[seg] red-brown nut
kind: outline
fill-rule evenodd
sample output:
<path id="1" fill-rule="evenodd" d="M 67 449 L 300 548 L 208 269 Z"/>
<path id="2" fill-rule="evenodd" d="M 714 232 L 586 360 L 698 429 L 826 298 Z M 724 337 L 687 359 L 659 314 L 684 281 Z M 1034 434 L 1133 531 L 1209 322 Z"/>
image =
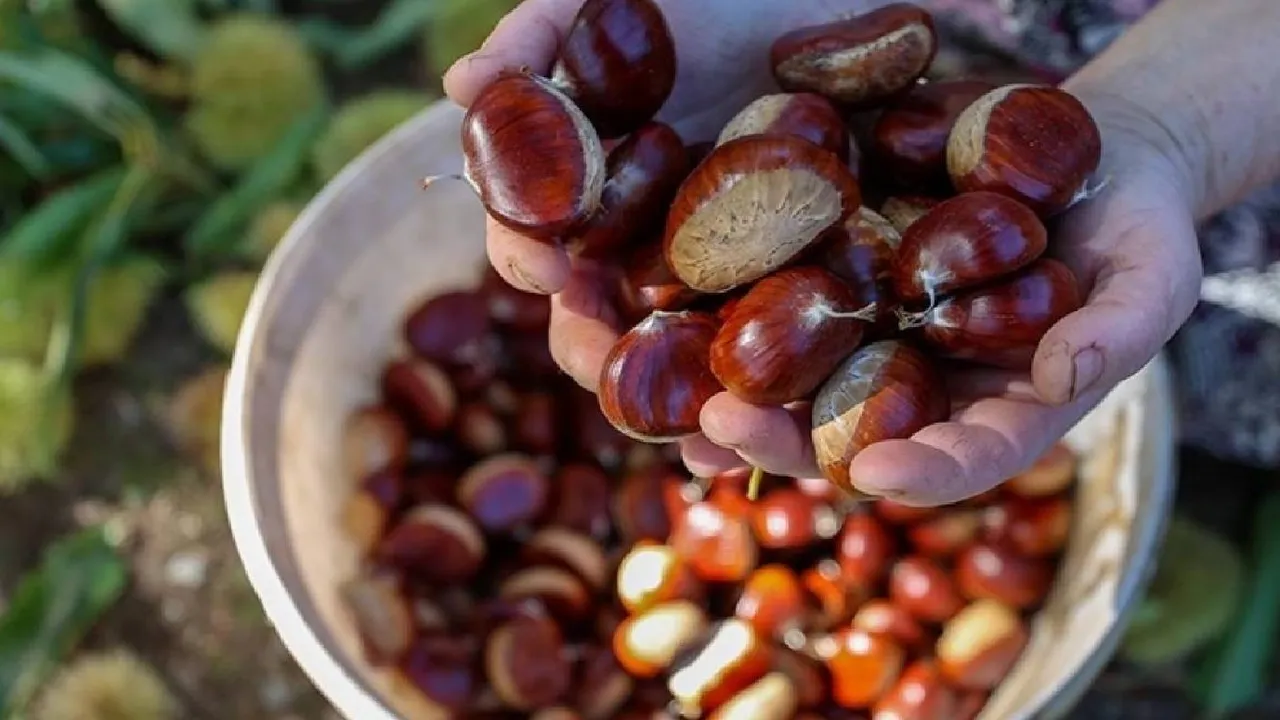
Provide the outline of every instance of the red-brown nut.
<path id="1" fill-rule="evenodd" d="M 549 527 L 539 531 L 525 542 L 520 559 L 527 564 L 548 564 L 568 570 L 582 580 L 592 592 L 599 592 L 607 586 L 611 578 L 609 562 L 602 547 L 591 537 L 565 528 Z"/>
<path id="2" fill-rule="evenodd" d="M 897 543 L 894 537 L 876 517 L 868 513 L 855 513 L 846 517 L 837 540 L 836 558 L 840 564 L 842 576 L 848 583 L 869 592 L 880 584 L 887 574 L 897 553 Z"/>
<path id="3" fill-rule="evenodd" d="M 409 348 L 419 357 L 447 367 L 465 366 L 482 359 L 490 348 L 492 328 L 489 318 L 489 307 L 485 296 L 479 291 L 459 290 L 437 294 L 427 298 L 406 318 L 403 328 L 403 336 Z"/>
<path id="4" fill-rule="evenodd" d="M 882 335 L 895 329 L 893 309 L 897 303 L 892 294 L 891 273 L 895 254 L 901 241 L 900 233 L 884 217 L 865 207 L 861 207 L 841 224 L 831 229 L 822 241 L 814 259 L 818 264 L 844 281 L 853 292 L 856 306 L 863 308 L 874 304 L 875 316 L 875 331 Z"/>
<path id="5" fill-rule="evenodd" d="M 344 430 L 342 444 L 343 459 L 346 476 L 351 486 L 363 482 L 367 477 L 385 470 L 396 470 L 404 466 L 408 453 L 410 435 L 403 422 L 390 410 L 381 406 L 368 406 L 353 412 L 347 420 Z"/>
<path id="6" fill-rule="evenodd" d="M 936 656 L 940 670 L 950 683 L 962 689 L 986 691 L 995 688 L 1012 669 L 1028 641 L 1028 634 L 1021 618 L 1013 609 L 994 600 L 977 600 L 967 606 L 946 623 L 936 646 Z"/>
<path id="7" fill-rule="evenodd" d="M 1036 500 L 1017 498 L 1011 498 L 984 509 L 984 536 L 990 541 L 1008 546 L 1027 557 L 1044 558 L 1055 555 L 1065 547 L 1069 536 L 1072 519 L 1072 503 L 1069 498 L 1060 496 Z"/>
<path id="8" fill-rule="evenodd" d="M 878 499 L 871 503 L 876 516 L 893 526 L 904 526 L 919 522 L 936 515 L 940 512 L 940 508 L 931 506 L 925 507 L 910 506 L 887 499 Z"/>
<path id="9" fill-rule="evenodd" d="M 702 596 L 702 586 L 690 569 L 688 563 L 669 546 L 656 544 L 646 541 L 635 546 L 623 558 L 618 567 L 616 583 L 616 593 L 621 604 L 629 613 L 640 613 L 656 605 L 674 600 L 699 600 Z"/>
<path id="10" fill-rule="evenodd" d="M 855 629 L 846 629 L 818 639 L 814 643 L 814 651 L 824 662 L 832 678 L 832 699 L 842 707 L 854 709 L 869 708 L 888 690 L 899 677 L 906 659 L 906 651 L 894 641 L 884 636 L 871 634 Z"/>
<path id="11" fill-rule="evenodd" d="M 791 680 L 785 674 L 774 672 L 761 678 L 740 692 L 721 706 L 709 716 L 709 720 L 791 720 L 795 715 L 798 704 L 797 690 Z"/>
<path id="12" fill-rule="evenodd" d="M 730 583 L 743 581 L 756 566 L 758 558 L 758 547 L 753 537 L 746 516 L 728 503 L 709 499 L 692 503 L 675 521 L 669 543 L 680 556 L 686 559 L 694 573 L 702 580 L 713 583 Z"/>
<path id="13" fill-rule="evenodd" d="M 789 567 L 778 563 L 759 567 L 745 581 L 735 607 L 735 616 L 750 624 L 760 636 L 767 638 L 781 637 L 789 631 L 802 628 L 806 618 L 807 596 L 799 578 Z"/>
<path id="14" fill-rule="evenodd" d="M 872 130 L 870 150 L 873 157 L 885 169 L 892 180 L 903 187 L 931 190 L 948 190 L 950 184 L 946 159 L 948 138 L 957 118 L 967 107 L 984 94 L 995 88 L 995 84 L 982 80 L 958 79 L 919 84 L 882 110 Z"/>
<path id="15" fill-rule="evenodd" d="M 808 624 L 811 629 L 823 631 L 830 630 L 849 621 L 858 605 L 865 597 L 865 590 L 844 577 L 840 566 L 837 562 L 828 558 L 822 560 L 812 567 L 802 573 L 801 580 L 810 599 L 814 606 L 814 611 L 808 619 Z"/>
<path id="16" fill-rule="evenodd" d="M 986 691 L 968 691 L 960 694 L 956 708 L 956 713 L 951 720 L 976 720 L 990 699 L 990 693 Z"/>
<path id="17" fill-rule="evenodd" d="M 983 512 L 976 508 L 945 508 L 941 513 L 910 526 L 907 530 L 907 538 L 918 553 L 937 558 L 945 558 L 953 555 L 976 539 L 983 524 Z"/>
<path id="18" fill-rule="evenodd" d="M 1053 578 L 1053 568 L 1046 560 L 1022 556 L 1009 547 L 987 542 L 978 542 L 968 547 L 955 560 L 955 575 L 958 587 L 965 596 L 971 599 L 993 599 L 1018 609 L 1028 609 L 1039 605 L 1048 594 Z"/>
<path id="19" fill-rule="evenodd" d="M 840 523 L 838 516 L 830 505 L 797 489 L 783 487 L 768 492 L 750 507 L 752 529 L 760 546 L 772 550 L 803 550 L 822 540 L 830 539 L 839 531 Z"/>
<path id="20" fill-rule="evenodd" d="M 570 463 L 560 467 L 553 477 L 552 490 L 554 497 L 547 516 L 547 522 L 552 525 L 559 526 L 600 539 L 607 537 L 611 531 L 610 504 L 612 497 L 611 479 L 597 466 L 589 463 Z"/>
<path id="21" fill-rule="evenodd" d="M 567 570 L 550 566 L 536 566 L 521 570 L 510 576 L 498 586 L 497 595 L 498 599 L 518 604 L 531 602 L 544 609 L 549 615 L 568 626 L 584 623 L 590 619 L 594 610 L 592 593 L 578 577 Z"/>
<path id="22" fill-rule="evenodd" d="M 455 434 L 460 444 L 470 452 L 480 456 L 492 455 L 506 451 L 508 443 L 507 430 L 502 420 L 486 402 L 473 401 L 464 404 L 459 408 L 455 422 Z"/>
<path id="23" fill-rule="evenodd" d="M 614 522 L 624 542 L 633 543 L 645 539 L 664 543 L 670 535 L 674 519 L 683 513 L 688 504 L 683 494 L 686 483 L 685 478 L 666 467 L 661 465 L 627 473 L 619 486 L 613 500 L 613 514 Z"/>
<path id="24" fill-rule="evenodd" d="M 774 666 L 776 671 L 782 673 L 790 680 L 796 691 L 799 708 L 812 709 L 817 708 L 827 703 L 830 695 L 830 680 L 825 667 L 819 659 L 800 650 L 793 649 L 785 645 L 781 645 L 774 649 Z"/>
<path id="25" fill-rule="evenodd" d="M 897 561 L 890 574 L 889 585 L 889 595 L 893 602 L 924 622 L 935 623 L 945 622 L 964 606 L 964 601 L 955 583 L 943 568 L 935 562 L 922 556 L 908 556 Z"/>
<path id="26" fill-rule="evenodd" d="M 499 275 L 492 265 L 486 264 L 480 290 L 486 301 L 489 317 L 493 323 L 501 327 L 527 332 L 541 332 L 547 329 L 550 319 L 550 304 L 548 296 L 523 291 L 514 287 Z"/>
<path id="27" fill-rule="evenodd" d="M 932 647 L 934 639 L 918 619 L 905 609 L 885 599 L 872 599 L 863 604 L 852 617 L 851 626 L 869 633 L 888 637 L 910 651 L 921 654 Z"/>
<path id="28" fill-rule="evenodd" d="M 555 452 L 558 438 L 559 415 L 556 399 L 552 393 L 543 391 L 531 391 L 520 396 L 515 414 L 512 420 L 511 438 L 515 448 L 533 455 L 547 455 Z"/>
<path id="29" fill-rule="evenodd" d="M 404 478 L 404 493 L 407 500 L 413 505 L 430 504 L 453 505 L 456 501 L 456 489 L 458 476 L 454 471 L 428 470 L 413 471 Z"/>
<path id="30" fill-rule="evenodd" d="M 1055 495 L 1065 491 L 1075 479 L 1078 467 L 1078 456 L 1064 443 L 1056 443 L 1028 469 L 1008 480 L 1004 485 L 1007 490 L 1019 496 L 1035 498 Z"/>
<path id="31" fill-rule="evenodd" d="M 583 649 L 575 706 L 583 720 L 609 720 L 615 717 L 632 694 L 635 682 L 623 669 L 608 647 L 589 645 Z"/>
<path id="32" fill-rule="evenodd" d="M 451 380 L 439 366 L 430 361 L 419 359 L 404 359 L 390 362 L 383 372 L 381 383 L 383 394 L 389 404 L 394 407 L 411 423 L 426 433 L 436 433 L 449 429 L 457 409 L 457 396 Z"/>
<path id="33" fill-rule="evenodd" d="M 843 161 L 850 162 L 850 134 L 837 108 L 823 96 L 813 93 L 777 93 L 763 96 L 750 103 L 729 121 L 718 136 L 717 144 L 722 144 L 744 136 L 778 134 L 792 135 L 806 139 L 832 152 Z"/>
<path id="34" fill-rule="evenodd" d="M 547 479 L 533 459 L 520 454 L 504 454 L 485 459 L 473 466 L 459 479 L 457 493 L 458 501 L 484 530 L 497 533 L 508 532 L 532 522 L 543 512 L 549 491 Z"/>
<path id="35" fill-rule="evenodd" d="M 874 717 L 878 720 L 952 720 L 955 716 L 958 697 L 953 689 L 949 688 L 935 663 L 930 660 L 919 660 L 907 666 L 896 684 L 887 691 L 873 707 Z"/>
<path id="36" fill-rule="evenodd" d="M 425 712 L 421 717 L 433 717 L 461 712 L 467 709 L 479 693 L 483 682 L 474 669 L 478 649 L 474 638 L 464 637 L 425 635 L 415 641 L 401 662 L 396 677 L 396 685 L 414 691 L 396 695 L 412 703 L 419 712 Z"/>
<path id="37" fill-rule="evenodd" d="M 623 264 L 623 272 L 619 280 L 618 291 L 618 304 L 624 318 L 637 322 L 656 310 L 670 311 L 683 309 L 691 305 L 700 297 L 700 293 L 687 286 L 672 273 L 663 256 L 661 242 L 652 242 L 641 245 L 632 252 Z"/>
<path id="38" fill-rule="evenodd" d="M 548 619 L 525 617 L 515 619 L 502 625 L 489 636 L 485 649 L 485 671 L 491 687 L 505 704 L 515 709 L 527 711 L 552 705 L 568 693 L 572 680 L 572 669 L 559 628 Z"/>
<path id="39" fill-rule="evenodd" d="M 671 671 L 667 685 L 680 712 L 688 717 L 698 717 L 719 707 L 769 672 L 772 658 L 770 644 L 756 633 L 751 624 L 739 619 L 729 619 L 716 624 L 704 638 L 681 653 Z"/>
<path id="40" fill-rule="evenodd" d="M 642 613 L 628 617 L 618 627 L 613 638 L 613 651 L 621 666 L 635 678 L 653 678 L 670 668 L 679 653 L 696 642 L 707 629 L 708 621 L 706 614 L 698 604 L 685 600 L 676 600 L 655 606 Z"/>
<path id="41" fill-rule="evenodd" d="M 420 505 L 413 508 L 393 527 L 380 544 L 377 553 L 380 560 L 430 582 L 447 583 L 462 583 L 474 577 L 486 555 L 486 544 L 483 536 L 472 520 L 461 511 L 444 505 Z"/>
<path id="42" fill-rule="evenodd" d="M 415 621 L 412 609 L 399 584 L 393 577 L 382 575 L 356 577 L 343 583 L 339 589 L 339 594 L 347 610 L 351 614 L 372 661 L 376 663 L 395 663 L 408 649 L 414 638 Z"/>
<path id="43" fill-rule="evenodd" d="M 628 451 L 635 443 L 612 426 L 602 413 L 595 395 L 574 384 L 569 390 L 573 433 L 570 439 L 576 457 L 594 461 L 604 468 L 614 470 L 621 465 Z"/>

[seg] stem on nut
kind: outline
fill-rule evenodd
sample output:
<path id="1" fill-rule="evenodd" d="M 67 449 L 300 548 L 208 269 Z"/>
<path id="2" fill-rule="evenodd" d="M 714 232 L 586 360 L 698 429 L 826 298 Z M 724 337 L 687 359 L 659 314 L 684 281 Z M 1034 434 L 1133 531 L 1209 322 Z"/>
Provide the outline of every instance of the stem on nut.
<path id="1" fill-rule="evenodd" d="M 475 192 L 478 197 L 481 195 L 480 189 L 474 180 L 467 173 L 453 173 L 424 177 L 421 181 L 422 190 L 426 190 L 440 181 L 463 181 Z"/>
<path id="2" fill-rule="evenodd" d="M 926 324 L 926 319 L 931 311 L 929 309 L 918 312 L 908 312 L 900 308 L 896 308 L 894 312 L 898 319 L 899 330 L 903 331 L 920 327 Z"/>
<path id="3" fill-rule="evenodd" d="M 746 492 L 748 500 L 753 502 L 759 497 L 759 491 L 763 478 L 764 472 L 759 466 L 753 466 L 751 474 L 749 478 Z"/>
<path id="4" fill-rule="evenodd" d="M 858 310 L 851 312 L 843 312 L 834 310 L 826 305 L 818 305 L 814 307 L 814 311 L 826 317 L 836 319 L 855 319 L 867 322 L 873 322 L 877 319 L 878 311 L 877 302 L 872 302 Z"/>
<path id="5" fill-rule="evenodd" d="M 1083 202 L 1090 200 L 1095 197 L 1108 187 L 1113 177 L 1109 174 L 1094 182 L 1092 178 L 1087 178 L 1085 182 L 1071 199 L 1063 211 L 1064 212 Z"/>

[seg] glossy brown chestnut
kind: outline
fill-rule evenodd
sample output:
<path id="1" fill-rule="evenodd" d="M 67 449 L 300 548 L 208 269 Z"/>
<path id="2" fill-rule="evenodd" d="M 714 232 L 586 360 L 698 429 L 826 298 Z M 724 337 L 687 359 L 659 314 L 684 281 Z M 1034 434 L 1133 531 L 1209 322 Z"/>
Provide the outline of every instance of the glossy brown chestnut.
<path id="1" fill-rule="evenodd" d="M 940 564 L 920 556 L 907 556 L 897 561 L 890 574 L 889 585 L 889 595 L 892 602 L 922 621 L 930 623 L 943 623 L 956 614 L 965 604 L 955 583 Z"/>
<path id="2" fill-rule="evenodd" d="M 378 556 L 382 561 L 428 580 L 443 583 L 457 583 L 464 582 L 474 576 L 485 557 L 486 548 L 484 537 L 469 517 L 456 509 L 441 505 L 420 505 L 410 510 L 384 537 L 378 548 Z"/>
<path id="3" fill-rule="evenodd" d="M 768 275 L 805 251 L 825 230 L 842 221 L 861 204 L 861 195 L 856 178 L 837 156 L 802 138 L 786 135 L 758 135 L 739 138 L 718 146 L 691 174 L 681 186 L 668 216 L 663 248 L 667 264 L 676 277 L 695 290 L 712 293 L 725 292 Z"/>
<path id="4" fill-rule="evenodd" d="M 526 711 L 534 710 L 552 705 L 568 693 L 572 680 L 572 669 L 559 628 L 547 618 L 522 617 L 509 621 L 490 634 L 485 647 L 485 670 L 490 686 L 501 700 L 509 707 Z"/>
<path id="5" fill-rule="evenodd" d="M 881 583 L 888 573 L 897 552 L 897 540 L 875 516 L 868 513 L 854 513 L 846 517 L 837 540 L 835 557 L 840 564 L 844 580 L 868 593 Z"/>
<path id="6" fill-rule="evenodd" d="M 951 720 L 976 720 L 989 701 L 991 694 L 987 691 L 967 691 L 959 694 L 956 709 L 956 713 Z"/>
<path id="7" fill-rule="evenodd" d="M 941 202 L 906 230 L 897 254 L 893 274 L 895 295 L 905 303 L 937 302 L 940 297 L 954 291 L 986 283 L 1010 274 L 1028 265 L 1042 255 L 1047 247 L 1047 232 L 1044 225 L 1030 208 L 1008 197 L 990 192 L 973 192 L 962 194 Z"/>
<path id="8" fill-rule="evenodd" d="M 576 694 L 577 698 L 574 704 L 582 720 L 609 720 L 615 717 L 632 694 L 635 684 L 631 677 L 623 670 L 608 647 L 591 645 L 584 648 L 582 654 L 581 667 Z"/>
<path id="9" fill-rule="evenodd" d="M 662 12 L 652 0 L 588 0 L 580 9 L 560 47 L 552 78 L 582 110 L 595 126 L 602 138 L 616 138 L 633 132 L 657 114 L 673 88 L 677 69 L 677 57 L 670 31 Z"/>
<path id="10" fill-rule="evenodd" d="M 762 548 L 773 550 L 803 550 L 818 542 L 833 537 L 839 530 L 840 522 L 836 511 L 826 502 L 793 488 L 785 487 L 769 491 L 750 507 L 751 525 L 758 542 Z"/>
<path id="11" fill-rule="evenodd" d="M 932 649 L 933 638 L 920 621 L 905 609 L 885 599 L 873 599 L 864 603 L 855 614 L 851 622 L 851 627 L 876 635 L 882 635 L 890 638 L 911 652 L 922 653 Z"/>
<path id="12" fill-rule="evenodd" d="M 721 706 L 709 716 L 709 720 L 791 720 L 795 715 L 798 705 L 798 694 L 793 682 L 785 674 L 774 672 L 763 677 L 744 689 Z"/>
<path id="13" fill-rule="evenodd" d="M 845 629 L 814 641 L 814 651 L 824 662 L 832 678 L 832 700 L 840 706 L 852 709 L 870 708 L 897 680 L 907 657 L 904 649 L 891 639 L 855 629 Z"/>
<path id="14" fill-rule="evenodd" d="M 750 624 L 734 617 L 715 624 L 703 638 L 680 653 L 671 670 L 667 684 L 679 712 L 686 717 L 697 718 L 719 707 L 768 673 L 771 667 L 771 647 L 768 641 L 758 635 Z"/>
<path id="15" fill-rule="evenodd" d="M 1059 442 L 1054 445 L 1028 469 L 1008 480 L 1004 485 L 1007 490 L 1022 497 L 1035 498 L 1051 496 L 1065 491 L 1075 479 L 1079 461 L 1077 456 L 1066 444 Z"/>
<path id="16" fill-rule="evenodd" d="M 897 682 L 880 699 L 873 708 L 874 717 L 878 720 L 954 720 L 958 696 L 947 684 L 936 664 L 930 660 L 919 660 L 908 665 Z"/>
<path id="17" fill-rule="evenodd" d="M 907 529 L 908 540 L 917 552 L 936 558 L 946 558 L 954 555 L 976 539 L 983 525 L 983 511 L 977 508 L 945 508 L 939 514 L 916 523 Z"/>
<path id="18" fill-rule="evenodd" d="M 613 637 L 613 651 L 621 666 L 635 678 L 653 678 L 669 669 L 679 653 L 694 644 L 702 637 L 708 626 L 707 616 L 698 604 L 685 600 L 678 600 L 657 605 L 642 613 L 630 616 L 619 625 Z"/>
<path id="19" fill-rule="evenodd" d="M 756 282 L 735 306 L 715 336 L 710 348 L 710 369 L 727 390 L 746 402 L 762 405 L 782 405 L 806 398 L 829 376 L 834 368 L 858 346 L 868 321 L 875 319 L 875 307 L 860 308 L 849 288 L 836 276 L 814 265 L 781 270 Z"/>
<path id="20" fill-rule="evenodd" d="M 1087 108 L 1073 95 L 1058 88 L 1033 85 L 1009 85 L 990 91 L 976 100 L 957 118 L 947 146 L 948 170 L 955 187 L 963 192 L 983 190 L 1005 194 L 1027 205 L 1044 217 L 1054 214 L 1073 204 L 1100 163 L 1102 146 L 1099 130 Z"/>
<path id="21" fill-rule="evenodd" d="M 744 136 L 778 134 L 798 136 L 816 144 L 835 154 L 843 161 L 848 162 L 850 157 L 850 134 L 837 108 L 823 96 L 813 93 L 779 93 L 762 96 L 749 104 L 730 120 L 720 133 L 717 144 L 722 144 Z"/>
<path id="22" fill-rule="evenodd" d="M 670 544 L 680 556 L 688 562 L 695 575 L 706 582 L 717 583 L 741 582 L 755 569 L 759 552 L 744 509 L 713 498 L 693 503 L 674 520 Z"/>
<path id="23" fill-rule="evenodd" d="M 592 592 L 599 592 L 605 589 L 611 579 L 611 568 L 604 549 L 590 536 L 559 527 L 548 527 L 540 530 L 525 542 L 520 557 L 525 565 L 548 565 L 562 568 L 572 573 L 586 584 Z"/>
<path id="24" fill-rule="evenodd" d="M 1061 551 L 1066 545 L 1070 531 L 1072 518 L 1072 501 L 1066 497 L 1052 497 L 1043 499 L 1011 498 L 988 508 L 984 515 L 984 535 L 993 542 L 1007 545 L 1022 555 L 1035 558 L 1049 557 Z"/>
<path id="25" fill-rule="evenodd" d="M 426 713 L 422 717 L 436 717 L 465 711 L 480 692 L 483 682 L 474 669 L 478 648 L 473 638 L 448 636 L 426 635 L 417 638 L 398 667 L 397 685 L 414 691 L 407 696 L 418 700 L 412 704 Z"/>
<path id="26" fill-rule="evenodd" d="M 797 574 L 786 565 L 772 564 L 760 567 L 747 577 L 735 606 L 735 616 L 750 624 L 760 636 L 767 638 L 781 637 L 789 630 L 802 628 L 807 600 L 804 589 Z"/>
<path id="27" fill-rule="evenodd" d="M 551 484 L 554 497 L 547 518 L 548 523 L 570 529 L 600 539 L 607 537 L 614 526 L 610 516 L 610 505 L 612 497 L 612 490 L 610 478 L 597 465 L 586 463 L 568 463 L 558 469 Z"/>
<path id="28" fill-rule="evenodd" d="M 458 480 L 457 500 L 484 530 L 497 533 L 508 532 L 532 521 L 544 511 L 549 491 L 548 481 L 535 461 L 528 456 L 512 453 L 490 457 L 476 464 Z"/>
<path id="29" fill-rule="evenodd" d="M 693 574 L 688 563 L 669 546 L 646 542 L 635 545 L 622 560 L 617 568 L 616 593 L 621 604 L 629 613 L 639 613 L 659 604 L 674 600 L 699 600 L 703 594 L 701 584 Z"/>
<path id="30" fill-rule="evenodd" d="M 918 350 L 900 341 L 880 341 L 858 349 L 838 367 L 817 393 L 812 409 L 812 437 L 819 467 L 827 479 L 847 492 L 858 494 L 855 479 L 849 476 L 849 464 L 857 453 L 870 444 L 884 440 L 906 438 L 928 425 L 943 420 L 950 411 L 950 403 L 943 378 L 931 359 Z"/>
<path id="31" fill-rule="evenodd" d="M 941 200 L 937 198 L 917 195 L 901 195 L 888 197 L 880 208 L 881 215 L 897 230 L 900 235 L 917 220 L 924 216 L 927 212 L 938 204 Z"/>
<path id="32" fill-rule="evenodd" d="M 492 265 L 486 264 L 480 290 L 486 303 L 490 320 L 496 325 L 521 331 L 534 332 L 545 331 L 549 324 L 550 314 L 550 303 L 547 296 L 523 291 L 512 286 L 496 272 Z"/>
<path id="33" fill-rule="evenodd" d="M 831 229 L 823 239 L 815 262 L 844 281 L 853 292 L 856 305 L 863 307 L 874 304 L 876 326 L 872 331 L 882 333 L 893 329 L 895 302 L 892 295 L 892 271 L 894 256 L 901 241 L 900 235 L 886 219 L 866 207 L 860 207 L 843 223 Z"/>
<path id="34" fill-rule="evenodd" d="M 558 438 L 559 413 L 556 398 L 552 393 L 544 391 L 529 391 L 519 396 L 515 413 L 512 419 L 511 433 L 513 445 L 520 450 L 536 455 L 547 455 L 555 452 Z"/>
<path id="35" fill-rule="evenodd" d="M 533 603 L 567 627 L 590 620 L 594 611 L 593 595 L 583 582 L 567 570 L 549 566 L 534 566 L 519 571 L 507 578 L 498 586 L 497 595 L 498 599 L 518 605 Z"/>
<path id="36" fill-rule="evenodd" d="M 599 206 L 605 175 L 605 155 L 597 132 L 576 104 L 549 81 L 528 73 L 507 71 L 487 85 L 473 101 L 462 121 L 462 148 L 465 160 L 465 176 L 475 189 L 491 218 L 521 234 L 552 242 L 586 221 Z"/>
<path id="37" fill-rule="evenodd" d="M 413 612 L 397 581 L 389 575 L 359 576 L 343 583 L 339 589 L 339 595 L 344 605 L 353 618 L 357 629 L 371 656 L 372 661 L 378 663 L 396 662 L 408 649 L 414 638 L 415 624 Z"/>
<path id="38" fill-rule="evenodd" d="M 382 393 L 389 405 L 393 406 L 414 426 L 427 433 L 441 432 L 449 428 L 457 410 L 457 396 L 453 385 L 446 373 L 437 365 L 431 361 L 419 359 L 404 359 L 390 362 L 385 368 L 381 379 Z"/>
<path id="39" fill-rule="evenodd" d="M 402 330 L 404 340 L 414 355 L 445 367 L 469 365 L 479 360 L 492 349 L 492 326 L 489 316 L 489 304 L 485 294 L 470 290 L 457 290 L 432 295 L 421 302 L 405 319 Z"/>
<path id="40" fill-rule="evenodd" d="M 655 242 L 638 247 L 625 262 L 618 289 L 620 309 L 625 317 L 638 320 L 657 310 L 677 310 L 685 308 L 697 300 L 700 294 L 690 288 L 672 274 L 662 254 L 661 244 Z"/>
<path id="41" fill-rule="evenodd" d="M 680 184 L 691 169 L 686 149 L 679 135 L 667 125 L 652 121 L 639 128 L 609 153 L 606 163 L 606 174 L 599 209 L 573 236 L 565 245 L 569 250 L 585 257 L 602 258 L 635 244 L 636 240 L 662 232 L 661 221 Z"/>
<path id="42" fill-rule="evenodd" d="M 620 432 L 643 442 L 669 442 L 698 431 L 701 407 L 722 389 L 709 367 L 710 346 L 719 324 L 711 314 L 688 311 L 672 312 L 656 311 L 618 339 L 606 357 L 600 377 L 598 396 L 601 409 L 605 416 Z"/>
<path id="43" fill-rule="evenodd" d="M 826 24 L 798 29 L 778 38 L 771 48 L 771 62 L 774 75 L 780 86 L 785 90 L 815 92 L 843 105 L 863 107 L 878 103 L 911 87 L 927 70 L 937 51 L 937 39 L 932 18 L 925 10 L 907 3 L 894 3 L 862 15 Z"/>
<path id="44" fill-rule="evenodd" d="M 460 444 L 473 454 L 482 456 L 500 453 L 507 449 L 508 441 L 507 430 L 502 420 L 486 402 L 472 401 L 459 406 L 455 420 L 455 434 Z"/>
<path id="45" fill-rule="evenodd" d="M 947 190 L 950 186 L 946 158 L 948 138 L 957 119 L 966 108 L 980 97 L 996 87 L 993 83 L 980 80 L 961 79 L 925 83 L 918 85 L 883 109 L 872 128 L 870 149 L 874 159 L 884 167 L 893 181 L 904 187 L 932 190 Z"/>
<path id="46" fill-rule="evenodd" d="M 1020 370 L 1029 369 L 1040 340 L 1057 321 L 1081 307 L 1083 300 L 1076 277 L 1066 265 L 1054 259 L 1042 258 L 1009 279 L 944 299 L 930 310 L 914 314 L 904 314 L 901 325 L 905 327 L 918 326 L 926 343 L 942 356 Z"/>
<path id="47" fill-rule="evenodd" d="M 961 689 L 990 691 L 1004 679 L 1017 661 L 1028 641 L 1028 634 L 1022 620 L 1014 610 L 994 600 L 977 600 L 964 608 L 945 624 L 936 646 L 936 656 L 939 668 L 949 682 Z"/>
<path id="48" fill-rule="evenodd" d="M 844 577 L 841 566 L 834 560 L 828 558 L 822 560 L 802 573 L 801 580 L 806 592 L 814 606 L 814 611 L 807 620 L 810 629 L 822 631 L 832 630 L 848 622 L 853 615 L 858 604 L 866 598 L 866 591 L 856 584 Z"/>
<path id="49" fill-rule="evenodd" d="M 344 427 L 342 451 L 347 481 L 353 485 L 364 482 L 369 476 L 388 470 L 395 471 L 403 467 L 408 454 L 409 433 L 404 424 L 395 413 L 382 406 L 369 406 L 353 412 L 348 418 Z"/>
<path id="50" fill-rule="evenodd" d="M 685 477 L 662 465 L 627 473 L 614 496 L 613 505 L 614 523 L 625 542 L 632 543 L 644 540 L 664 543 L 672 530 L 673 518 L 680 516 L 689 503 L 684 498 Z"/>
<path id="51" fill-rule="evenodd" d="M 955 560 L 955 574 L 957 585 L 963 594 L 970 599 L 992 599 L 1019 610 L 1030 609 L 1042 603 L 1048 594 L 1053 578 L 1053 568 L 1046 560 L 1022 556 L 1006 546 L 988 542 L 979 542 L 967 547 Z"/>

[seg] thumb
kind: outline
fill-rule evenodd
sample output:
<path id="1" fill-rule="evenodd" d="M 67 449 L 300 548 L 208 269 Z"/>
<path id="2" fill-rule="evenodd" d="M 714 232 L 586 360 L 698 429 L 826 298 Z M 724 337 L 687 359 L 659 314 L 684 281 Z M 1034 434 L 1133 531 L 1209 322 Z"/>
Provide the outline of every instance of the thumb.
<path id="1" fill-rule="evenodd" d="M 584 0 L 524 0 L 501 20 L 479 49 L 459 59 L 446 73 L 443 80 L 446 93 L 454 102 L 464 107 L 469 106 L 479 92 L 502 71 L 527 67 L 542 74 L 549 70 L 562 39 L 567 32 Z"/>

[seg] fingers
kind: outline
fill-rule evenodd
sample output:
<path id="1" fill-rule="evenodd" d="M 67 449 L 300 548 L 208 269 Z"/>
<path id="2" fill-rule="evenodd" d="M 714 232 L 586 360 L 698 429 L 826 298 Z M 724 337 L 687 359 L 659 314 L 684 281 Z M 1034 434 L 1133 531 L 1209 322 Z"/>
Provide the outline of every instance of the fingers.
<path id="1" fill-rule="evenodd" d="M 564 290 L 551 298 L 551 314 L 549 332 L 550 351 L 557 364 L 582 387 L 592 392 L 598 389 L 600 374 L 608 352 L 619 337 L 617 315 L 610 302 L 607 270 L 585 263 L 573 270 Z"/>
<path id="2" fill-rule="evenodd" d="M 745 467 L 747 463 L 735 451 L 714 444 L 703 435 L 699 434 L 682 439 L 680 443 L 682 459 L 686 467 L 695 477 L 708 478 L 729 470 Z"/>
<path id="3" fill-rule="evenodd" d="M 561 246 L 548 244 L 519 234 L 500 224 L 491 217 L 486 217 L 486 239 L 487 251 L 491 264 L 503 279 L 518 289 L 544 295 L 560 292 L 568 282 L 571 272 L 571 264 L 569 256 Z"/>
<path id="4" fill-rule="evenodd" d="M 545 73 L 549 70 L 562 38 L 584 0 L 525 0 L 501 20 L 482 47 L 458 60 L 444 75 L 444 88 L 450 99 L 464 107 L 469 106 L 481 89 L 503 70 L 527 67 L 538 73 Z"/>
<path id="5" fill-rule="evenodd" d="M 706 403 L 702 409 L 700 417 L 703 433 L 712 443 L 735 451 L 742 459 L 770 473 L 787 476 L 811 476 L 817 473 L 810 436 L 809 408 L 804 406 L 793 408 L 767 407 L 747 404 L 723 391 Z"/>

